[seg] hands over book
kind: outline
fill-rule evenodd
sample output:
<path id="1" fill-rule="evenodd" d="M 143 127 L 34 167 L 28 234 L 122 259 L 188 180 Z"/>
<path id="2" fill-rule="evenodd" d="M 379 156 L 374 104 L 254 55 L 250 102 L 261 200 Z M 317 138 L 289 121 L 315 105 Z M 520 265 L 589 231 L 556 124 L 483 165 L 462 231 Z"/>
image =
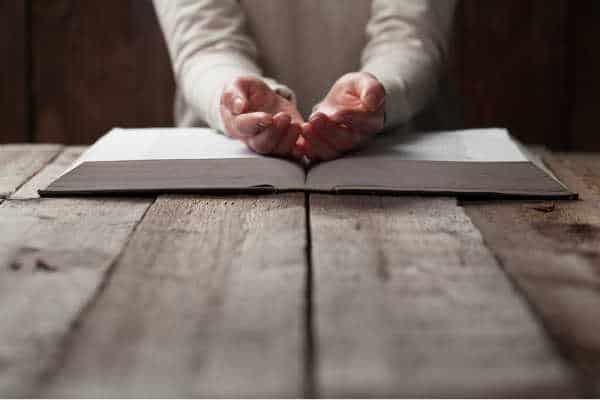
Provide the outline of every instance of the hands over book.
<path id="1" fill-rule="evenodd" d="M 292 191 L 447 194 L 489 196 L 520 196 L 542 198 L 576 198 L 576 194 L 572 192 L 536 159 L 532 157 L 503 129 L 481 129 L 408 134 L 382 133 L 368 148 L 336 160 L 318 164 L 308 168 L 292 161 L 258 155 L 252 152 L 242 143 L 205 128 L 171 128 L 125 129 L 115 128 L 103 136 L 92 146 L 64 173 L 39 194 L 46 196 L 188 192 L 207 193 L 238 192 L 281 192 Z"/>

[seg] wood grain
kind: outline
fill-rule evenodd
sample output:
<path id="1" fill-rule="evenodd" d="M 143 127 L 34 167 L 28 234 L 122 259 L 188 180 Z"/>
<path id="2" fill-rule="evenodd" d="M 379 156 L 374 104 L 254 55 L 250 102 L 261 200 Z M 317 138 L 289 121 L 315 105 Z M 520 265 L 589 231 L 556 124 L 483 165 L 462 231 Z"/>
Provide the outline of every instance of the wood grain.
<path id="1" fill-rule="evenodd" d="M 554 172 L 573 190 L 578 191 L 582 200 L 573 202 L 531 203 L 465 203 L 466 212 L 483 234 L 486 242 L 501 261 L 504 269 L 513 279 L 539 314 L 567 357 L 577 364 L 588 376 L 588 391 L 596 395 L 600 394 L 600 294 L 600 189 L 600 155 L 571 155 L 546 158 Z"/>
<path id="2" fill-rule="evenodd" d="M 0 25 L 6 28 L 0 39 L 0 52 L 3 56 L 3 68 L 0 72 L 0 112 L 6 127 L 0 136 L 0 142 L 17 141 L 54 141 L 64 143 L 90 143 L 112 126 L 147 126 L 172 124 L 173 77 L 163 39 L 150 0 L 52 0 L 11 1 L 0 0 Z M 564 0 L 464 0 L 459 3 L 456 22 L 456 39 L 449 68 L 455 85 L 461 87 L 467 126 L 507 126 L 526 143 L 544 143 L 558 149 L 600 150 L 600 141 L 595 133 L 597 94 L 600 84 L 597 72 L 600 63 L 595 43 L 599 28 L 600 8 L 595 0 L 568 1 Z"/>
<path id="3" fill-rule="evenodd" d="M 42 376 L 59 366 L 62 343 L 88 302 L 92 300 L 103 281 L 107 271 L 123 247 L 130 233 L 152 200 L 102 200 L 40 199 L 23 201 L 9 199 L 0 205 L 0 346 L 0 393 L 7 397 L 21 396 L 30 392 Z"/>
<path id="4" fill-rule="evenodd" d="M 569 137 L 566 129 L 567 93 L 567 6 L 574 2 L 554 0 L 463 0 L 462 11 L 463 30 L 462 53 L 462 94 L 465 101 L 465 118 L 468 127 L 501 126 L 509 128 L 516 137 L 528 143 L 543 143 L 551 147 L 564 148 L 568 145 Z"/>
<path id="5" fill-rule="evenodd" d="M 305 215 L 303 194 L 265 197 L 215 197 L 173 196 L 159 197 L 136 231 L 102 294 L 82 320 L 69 343 L 69 351 L 63 362 L 63 367 L 50 377 L 40 392 L 43 396 L 117 396 L 212 397 L 285 396 L 302 397 L 303 391 L 305 279 Z"/>
<path id="6" fill-rule="evenodd" d="M 25 182 L 39 171 L 61 151 L 62 146 L 56 145 L 6 145 L 0 146 L 0 198 L 4 198 L 9 196 Z"/>
<path id="7" fill-rule="evenodd" d="M 480 234 L 453 199 L 436 198 L 315 195 L 310 199 L 310 217 L 312 252 L 317 394 L 324 397 L 341 396 L 477 397 L 502 396 L 556 396 L 575 393 L 572 371 L 562 360 L 525 304 L 515 291 L 482 241 Z"/>
<path id="8" fill-rule="evenodd" d="M 5 128 L 0 135 L 0 142 L 31 141 L 54 141 L 64 143 L 90 143 L 112 126 L 147 126 L 172 124 L 173 77 L 163 39 L 150 0 L 109 0 L 98 2 L 91 0 L 40 0 L 22 1 L 0 0 L 0 25 L 5 28 L 0 40 L 3 67 L 0 73 L 0 112 Z M 526 143 L 545 143 L 553 147 L 586 151 L 600 150 L 600 140 L 595 132 L 597 96 L 600 84 L 597 72 L 600 65 L 595 39 L 599 33 L 600 7 L 595 0 L 568 1 L 564 0 L 464 0 L 459 3 L 456 21 L 456 39 L 449 68 L 455 85 L 461 87 L 467 126 L 507 126 Z"/>
<path id="9" fill-rule="evenodd" d="M 71 144 L 89 144 L 114 126 L 130 127 L 171 125 L 173 88 L 172 74 L 162 35 L 155 17 L 151 1 L 127 0 L 108 0 L 100 2 L 93 0 L 32 0 L 32 50 L 34 55 L 32 65 L 35 114 L 34 119 L 34 137 L 36 141 L 53 141 Z"/>
<path id="10" fill-rule="evenodd" d="M 563 112 L 570 112 L 569 131 L 571 139 L 571 149 L 576 149 L 582 151 L 600 151 L 600 137 L 597 132 L 598 122 L 598 93 L 600 93 L 600 55 L 598 51 L 597 39 L 600 35 L 600 3 L 596 0 L 580 0 L 576 2 L 569 2 L 570 27 L 569 50 L 570 76 L 569 86 L 571 91 L 569 108 Z"/>
<path id="11" fill-rule="evenodd" d="M 27 1 L 0 0 L 0 25 L 2 29 L 0 36 L 0 53 L 2 61 L 0 71 L 0 121 L 2 121 L 2 129 L 0 135 L 0 143 L 15 142 L 30 142 L 29 127 L 30 110 L 29 105 L 29 40 L 27 24 Z"/>
<path id="12" fill-rule="evenodd" d="M 87 147 L 83 146 L 71 146 L 69 147 L 63 148 L 62 152 L 31 179 L 22 185 L 19 190 L 12 194 L 9 198 L 14 200 L 19 199 L 21 200 L 39 198 L 37 190 L 46 188 L 49 184 L 59 176 L 80 156 Z"/>

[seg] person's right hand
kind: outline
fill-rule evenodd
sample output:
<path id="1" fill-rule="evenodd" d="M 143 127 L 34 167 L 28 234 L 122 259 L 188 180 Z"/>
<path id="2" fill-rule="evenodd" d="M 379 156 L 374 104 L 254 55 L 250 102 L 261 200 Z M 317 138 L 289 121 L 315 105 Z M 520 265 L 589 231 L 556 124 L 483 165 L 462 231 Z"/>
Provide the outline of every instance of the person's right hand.
<path id="1" fill-rule="evenodd" d="M 242 141 L 252 150 L 258 153 L 286 157 L 300 158 L 302 156 L 295 147 L 296 143 L 302 131 L 301 126 L 303 122 L 301 115 L 294 104 L 268 87 L 266 83 L 259 78 L 253 77 L 240 77 L 231 82 L 223 91 L 220 101 L 220 111 L 226 132 L 229 136 Z"/>

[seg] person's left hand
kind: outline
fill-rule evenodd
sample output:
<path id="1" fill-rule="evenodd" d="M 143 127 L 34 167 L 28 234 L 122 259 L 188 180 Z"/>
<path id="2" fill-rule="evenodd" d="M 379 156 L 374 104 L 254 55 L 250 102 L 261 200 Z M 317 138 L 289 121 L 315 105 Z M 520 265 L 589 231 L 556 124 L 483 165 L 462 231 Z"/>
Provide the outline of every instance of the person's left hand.
<path id="1" fill-rule="evenodd" d="M 299 150 L 303 153 L 312 161 L 325 161 L 337 158 L 344 154 L 365 144 L 377 133 L 384 128 L 384 117 L 385 91 L 381 83 L 373 76 L 364 72 L 345 74 L 335 83 L 323 101 L 316 105 L 308 122 L 303 125 L 302 137 L 298 144 Z"/>

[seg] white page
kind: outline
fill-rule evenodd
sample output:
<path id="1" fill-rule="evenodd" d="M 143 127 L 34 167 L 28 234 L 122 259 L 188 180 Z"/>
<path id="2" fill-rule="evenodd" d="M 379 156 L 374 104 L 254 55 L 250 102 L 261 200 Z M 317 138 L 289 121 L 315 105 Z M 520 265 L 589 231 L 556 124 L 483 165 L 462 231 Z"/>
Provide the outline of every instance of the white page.
<path id="1" fill-rule="evenodd" d="M 244 158 L 261 157 L 248 149 L 244 143 L 230 138 L 211 129 L 205 128 L 160 128 L 128 129 L 114 128 L 102 137 L 77 160 L 63 174 L 73 169 L 84 162 L 95 161 L 161 160 L 168 159 L 201 159 Z"/>
<path id="2" fill-rule="evenodd" d="M 527 157 L 524 155 L 505 129 L 492 128 L 490 129 L 478 129 L 405 134 L 392 132 L 379 136 L 366 150 L 348 156 L 355 158 L 393 158 L 399 160 L 421 160 L 425 161 L 514 162 L 528 161 Z"/>
<path id="3" fill-rule="evenodd" d="M 540 168 L 530 161 L 505 129 L 478 129 L 472 130 L 437 132 L 414 134 L 381 135 L 370 147 L 361 152 L 333 161 L 317 165 L 308 172 L 307 186 L 317 190 L 374 190 L 473 193 L 482 193 L 572 195 L 565 186 L 549 173 Z"/>
<path id="4" fill-rule="evenodd" d="M 63 174 L 88 161 L 116 161 L 139 160 L 181 159 L 241 158 L 262 157 L 248 149 L 246 145 L 208 128 L 160 128 L 128 129 L 114 128 L 102 137 L 92 146 L 69 168 Z M 479 161 L 483 162 L 502 161 L 527 161 L 526 157 L 511 139 L 507 131 L 503 129 L 492 128 L 455 131 L 447 131 L 426 133 L 396 134 L 392 132 L 382 135 L 363 151 L 345 156 L 355 158 L 393 158 L 399 160 L 451 161 Z"/>

